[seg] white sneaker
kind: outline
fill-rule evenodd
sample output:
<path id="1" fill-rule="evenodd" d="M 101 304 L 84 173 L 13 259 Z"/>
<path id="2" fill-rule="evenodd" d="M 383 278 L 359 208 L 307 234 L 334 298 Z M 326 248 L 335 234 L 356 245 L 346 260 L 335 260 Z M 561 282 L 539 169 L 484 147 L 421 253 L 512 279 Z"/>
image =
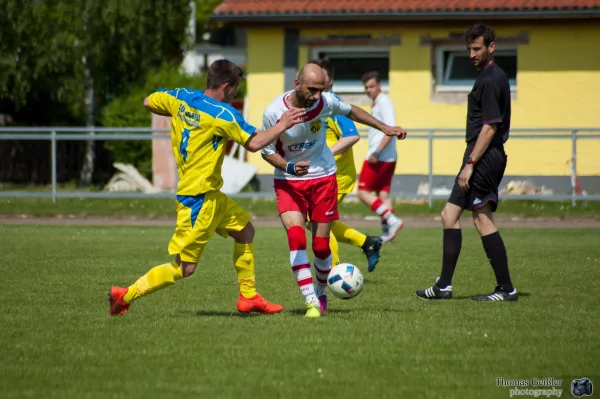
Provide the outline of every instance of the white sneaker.
<path id="1" fill-rule="evenodd" d="M 389 231 L 389 232 L 387 236 L 383 238 L 383 242 L 385 243 L 390 242 L 397 236 L 398 232 L 402 229 L 404 224 L 402 219 L 401 218 L 397 218 L 395 222 L 391 224 L 388 221 Z"/>

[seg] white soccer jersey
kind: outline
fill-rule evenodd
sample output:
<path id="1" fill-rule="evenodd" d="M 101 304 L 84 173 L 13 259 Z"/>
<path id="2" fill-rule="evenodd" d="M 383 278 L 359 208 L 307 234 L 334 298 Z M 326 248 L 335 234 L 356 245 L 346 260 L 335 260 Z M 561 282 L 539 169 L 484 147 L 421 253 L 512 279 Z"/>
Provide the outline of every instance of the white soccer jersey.
<path id="1" fill-rule="evenodd" d="M 310 166 L 307 174 L 303 176 L 294 176 L 275 168 L 275 179 L 300 180 L 313 179 L 336 174 L 336 162 L 326 143 L 326 133 L 323 120 L 335 114 L 348 115 L 351 110 L 351 105 L 344 103 L 333 94 L 324 92 L 316 103 L 306 110 L 307 121 L 294 126 L 282 134 L 277 141 L 264 148 L 260 153 L 267 155 L 278 153 L 288 162 L 296 163 L 300 161 L 310 161 Z M 278 97 L 267 107 L 263 115 L 263 131 L 275 125 L 280 119 L 283 113 L 292 106 L 286 101 L 293 91 L 289 91 Z"/>
<path id="2" fill-rule="evenodd" d="M 388 95 L 381 93 L 375 99 L 372 108 L 372 116 L 382 122 L 390 126 L 396 126 L 394 106 Z M 384 133 L 371 127 L 368 134 L 368 150 L 365 159 L 368 159 L 371 154 L 377 149 L 385 135 Z M 394 162 L 397 160 L 396 139 L 392 138 L 390 142 L 381 153 L 379 157 L 379 161 L 384 162 Z"/>

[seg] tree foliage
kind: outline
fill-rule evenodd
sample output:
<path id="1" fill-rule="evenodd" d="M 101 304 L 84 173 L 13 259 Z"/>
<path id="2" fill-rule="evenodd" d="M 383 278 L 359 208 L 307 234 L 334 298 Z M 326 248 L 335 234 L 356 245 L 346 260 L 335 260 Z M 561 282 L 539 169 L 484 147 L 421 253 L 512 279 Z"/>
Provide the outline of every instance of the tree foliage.
<path id="1" fill-rule="evenodd" d="M 185 49 L 189 47 L 189 20 L 191 12 L 190 0 L 1 0 L 0 5 L 0 124 L 55 126 L 62 125 L 81 126 L 86 124 L 88 112 L 86 105 L 88 84 L 93 85 L 93 123 L 100 126 L 150 126 L 150 115 L 142 106 L 143 97 L 160 87 L 204 87 L 204 79 L 182 75 L 178 69 Z M 147 173 L 151 164 L 151 142 L 111 141 L 95 147 L 107 159 L 106 149 L 111 150 L 113 160 L 133 163 Z M 222 0 L 196 0 L 197 39 L 201 39 L 203 33 L 217 27 L 210 19 L 211 12 Z M 64 142 L 66 153 L 75 154 L 82 159 L 68 159 L 74 164 L 82 166 L 83 142 Z M 19 144 L 22 152 L 31 158 L 39 156 L 38 151 L 27 142 Z"/>
<path id="2" fill-rule="evenodd" d="M 82 124 L 85 120 L 85 66 L 89 67 L 94 84 L 95 103 L 98 110 L 113 98 L 125 92 L 130 85 L 144 80 L 149 71 L 157 68 L 165 62 L 179 65 L 187 38 L 187 30 L 190 13 L 190 0 L 3 0 L 0 5 L 0 113 L 9 114 L 16 124 Z"/>
<path id="3" fill-rule="evenodd" d="M 83 111 L 83 65 L 79 56 L 78 38 L 81 27 L 77 8 L 70 2 L 58 2 L 11 0 L 4 0 L 0 5 L 0 113 L 8 114 L 22 124 L 29 124 L 54 122 L 59 123 L 80 119 Z"/>
<path id="4" fill-rule="evenodd" d="M 196 12 L 196 29 L 197 41 L 201 41 L 204 34 L 213 30 L 218 27 L 218 23 L 210 19 L 211 15 L 213 11 L 217 6 L 223 2 L 223 0 L 195 0 Z"/>

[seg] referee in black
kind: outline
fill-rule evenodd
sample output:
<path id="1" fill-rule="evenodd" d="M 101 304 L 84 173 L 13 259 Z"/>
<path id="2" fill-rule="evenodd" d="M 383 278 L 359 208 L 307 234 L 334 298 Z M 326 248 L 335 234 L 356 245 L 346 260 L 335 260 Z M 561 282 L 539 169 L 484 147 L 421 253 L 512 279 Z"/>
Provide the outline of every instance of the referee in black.
<path id="1" fill-rule="evenodd" d="M 509 136 L 511 112 L 511 97 L 509 81 L 504 71 L 494 62 L 493 55 L 495 48 L 495 35 L 492 29 L 485 25 L 477 24 L 466 30 L 465 37 L 470 60 L 479 73 L 468 97 L 468 104 L 466 130 L 466 139 L 467 147 L 463 157 L 462 165 L 449 198 L 442 212 L 443 236 L 443 260 L 441 274 L 433 286 L 415 292 L 418 297 L 424 299 L 452 299 L 452 279 L 462 245 L 462 235 L 460 221 L 460 216 L 465 209 L 471 211 L 474 224 L 480 235 L 485 251 L 494 271 L 497 282 L 495 290 L 490 294 L 472 297 L 477 301 L 518 301 L 518 294 L 511 281 L 508 266 L 507 253 L 502 239 L 493 221 L 493 216 L 498 204 L 498 187 L 503 177 L 507 162 L 504 145 Z"/>

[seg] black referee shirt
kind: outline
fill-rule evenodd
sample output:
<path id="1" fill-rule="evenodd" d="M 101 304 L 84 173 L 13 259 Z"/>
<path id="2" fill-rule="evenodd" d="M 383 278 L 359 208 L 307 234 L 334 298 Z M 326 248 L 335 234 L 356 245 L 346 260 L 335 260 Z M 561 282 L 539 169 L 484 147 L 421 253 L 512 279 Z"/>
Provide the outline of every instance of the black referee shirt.
<path id="1" fill-rule="evenodd" d="M 496 64 L 492 63 L 486 67 L 479 73 L 472 89 L 468 96 L 468 105 L 466 129 L 466 143 L 474 143 L 477 139 L 482 129 L 484 124 L 497 124 L 497 130 L 489 146 L 502 146 L 508 139 L 509 135 L 511 112 L 511 102 L 510 85 L 507 77 L 504 71 Z"/>

